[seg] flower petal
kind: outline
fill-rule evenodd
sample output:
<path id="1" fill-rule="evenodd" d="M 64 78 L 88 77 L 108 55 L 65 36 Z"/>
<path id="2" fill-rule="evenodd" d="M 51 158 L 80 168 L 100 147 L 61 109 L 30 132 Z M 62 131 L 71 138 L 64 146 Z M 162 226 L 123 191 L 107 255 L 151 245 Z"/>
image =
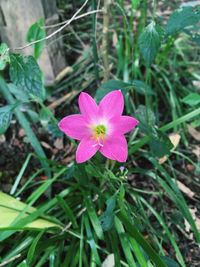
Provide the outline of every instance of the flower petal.
<path id="1" fill-rule="evenodd" d="M 100 152 L 106 157 L 110 159 L 115 160 L 120 162 L 124 162 L 127 160 L 128 154 L 128 147 L 127 142 L 124 136 L 123 135 L 119 136 L 115 135 L 105 141 L 104 146 L 99 149 Z"/>
<path id="2" fill-rule="evenodd" d="M 62 131 L 67 135 L 72 138 L 75 139 L 80 140 L 90 134 L 89 131 L 88 127 L 86 126 L 86 122 L 83 116 L 78 114 L 74 114 L 76 115 L 71 115 L 63 118 L 58 124 L 58 126 L 60 129 Z"/>
<path id="3" fill-rule="evenodd" d="M 101 100 L 101 101 L 99 105 L 100 113 L 107 118 L 110 118 L 122 115 L 122 114 L 124 107 L 124 99 L 121 90 L 116 90 L 109 93 Z"/>
<path id="4" fill-rule="evenodd" d="M 110 120 L 111 126 L 112 124 L 113 132 L 111 133 L 119 135 L 127 133 L 131 131 L 139 122 L 135 118 L 128 116 L 121 116 L 118 118 L 114 118 Z"/>
<path id="5" fill-rule="evenodd" d="M 87 118 L 91 118 L 95 117 L 95 119 L 98 115 L 99 108 L 95 101 L 89 94 L 82 92 L 79 97 L 78 103 L 79 101 L 79 106 L 81 113 L 87 117 Z"/>
<path id="6" fill-rule="evenodd" d="M 90 159 L 99 149 L 99 145 L 97 145 L 95 140 L 93 140 L 90 138 L 86 138 L 82 139 L 78 146 L 76 153 L 76 159 L 77 163 L 82 163 Z"/>

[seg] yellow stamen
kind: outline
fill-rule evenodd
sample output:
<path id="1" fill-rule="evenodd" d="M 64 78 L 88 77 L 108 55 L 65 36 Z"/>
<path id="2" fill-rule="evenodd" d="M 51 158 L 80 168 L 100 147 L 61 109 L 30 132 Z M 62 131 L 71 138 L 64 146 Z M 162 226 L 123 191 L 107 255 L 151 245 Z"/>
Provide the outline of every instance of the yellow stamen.
<path id="1" fill-rule="evenodd" d="M 92 127 L 92 130 L 93 136 L 96 140 L 100 140 L 104 139 L 106 132 L 106 127 L 103 125 L 99 125 Z"/>

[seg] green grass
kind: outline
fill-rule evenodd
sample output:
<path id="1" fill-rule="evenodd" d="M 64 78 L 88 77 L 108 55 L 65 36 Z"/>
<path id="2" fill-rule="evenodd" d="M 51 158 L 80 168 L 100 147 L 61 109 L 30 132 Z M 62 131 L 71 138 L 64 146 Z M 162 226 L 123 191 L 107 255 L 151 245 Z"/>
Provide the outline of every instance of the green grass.
<path id="1" fill-rule="evenodd" d="M 79 165 L 72 161 L 66 167 L 55 160 L 47 160 L 39 141 L 31 129 L 27 117 L 16 109 L 16 116 L 30 138 L 36 154 L 29 153 L 18 175 L 13 178 L 10 194 L 22 202 L 18 202 L 3 195 L 0 199 L 0 211 L 7 209 L 7 213 L 1 213 L 0 218 L 4 223 L 0 223 L 0 266 L 17 267 L 45 266 L 56 267 L 92 267 L 101 266 L 103 262 L 110 254 L 114 254 L 115 266 L 143 267 L 152 266 L 162 267 L 173 266 L 188 266 L 186 253 L 182 248 L 181 236 L 184 232 L 184 242 L 189 242 L 184 220 L 188 222 L 196 244 L 200 243 L 200 235 L 189 207 L 191 203 L 179 189 L 176 182 L 180 178 L 178 173 L 182 171 L 181 164 L 175 166 L 175 162 L 183 160 L 193 165 L 198 172 L 199 162 L 193 157 L 188 156 L 187 151 L 191 151 L 190 138 L 187 131 L 187 123 L 198 124 L 200 109 L 198 105 L 192 106 L 186 104 L 181 100 L 191 92 L 198 92 L 192 82 L 200 79 L 197 56 L 199 49 L 184 32 L 168 38 L 161 46 L 153 63 L 147 67 L 139 51 L 139 37 L 152 18 L 158 21 L 155 0 L 153 16 L 146 1 L 131 1 L 132 5 L 126 1 L 120 0 L 113 3 L 109 15 L 109 20 L 108 59 L 111 66 L 110 79 L 119 80 L 130 84 L 139 79 L 152 89 L 154 94 L 140 93 L 131 86 L 127 89 L 121 88 L 125 93 L 126 114 L 134 116 L 140 104 L 146 107 L 145 129 L 139 128 L 129 136 L 129 157 L 124 170 L 120 170 L 120 164 L 106 161 L 99 154 L 89 162 Z M 94 95 L 102 83 L 104 72 L 101 47 L 102 41 L 102 15 L 96 19 L 95 14 L 81 22 L 77 21 L 73 27 L 82 42 L 88 45 L 84 51 L 81 43 L 67 31 L 62 34 L 68 48 L 73 49 L 74 57 L 71 64 L 74 71 L 48 90 L 48 97 L 52 95 L 57 98 L 66 93 L 85 90 Z M 161 134 L 180 133 L 182 141 L 173 153 L 169 152 L 169 158 L 162 166 L 158 162 L 158 157 L 152 150 L 152 132 L 157 129 L 157 145 L 161 143 Z M 51 120 L 60 119 L 60 112 L 70 113 L 70 107 L 76 108 L 76 94 L 68 102 L 64 102 L 57 108 L 56 119 L 51 111 L 42 103 L 38 103 L 37 110 L 44 109 Z M 28 176 L 25 183 L 20 183 L 33 156 L 43 165 Z M 13 103 L 13 99 L 6 90 L 5 80 L 1 79 L 0 86 L 7 101 Z M 52 174 L 50 179 L 38 179 L 46 172 Z M 92 10 L 97 7 L 99 1 L 93 0 L 91 6 Z M 60 6 L 66 14 L 63 1 L 59 1 Z M 193 174 L 185 173 L 192 178 Z M 76 56 L 77 50 L 81 55 Z M 72 141 L 67 139 L 68 144 Z"/>

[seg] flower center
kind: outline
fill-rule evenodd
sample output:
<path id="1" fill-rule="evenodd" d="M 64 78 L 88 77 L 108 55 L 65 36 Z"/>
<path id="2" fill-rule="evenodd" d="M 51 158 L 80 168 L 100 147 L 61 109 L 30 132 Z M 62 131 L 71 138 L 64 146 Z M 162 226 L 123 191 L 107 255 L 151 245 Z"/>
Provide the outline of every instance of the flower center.
<path id="1" fill-rule="evenodd" d="M 94 127 L 93 130 L 93 134 L 95 138 L 96 139 L 100 139 L 98 138 L 103 139 L 106 133 L 106 127 L 103 125 L 98 125 Z"/>
<path id="2" fill-rule="evenodd" d="M 103 135 L 104 136 L 106 132 L 106 127 L 103 125 L 99 125 L 95 127 L 94 130 L 96 135 L 101 136 Z"/>
<path id="3" fill-rule="evenodd" d="M 105 125 L 101 124 L 97 125 L 92 127 L 92 134 L 93 138 L 97 141 L 97 145 L 103 146 L 102 142 L 105 137 L 106 133 L 106 129 Z"/>

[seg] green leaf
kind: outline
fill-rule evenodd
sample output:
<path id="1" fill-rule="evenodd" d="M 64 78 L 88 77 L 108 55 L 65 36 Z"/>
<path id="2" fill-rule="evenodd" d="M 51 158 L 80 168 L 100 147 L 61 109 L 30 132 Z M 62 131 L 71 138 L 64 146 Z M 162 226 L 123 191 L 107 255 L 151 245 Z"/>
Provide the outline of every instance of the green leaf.
<path id="1" fill-rule="evenodd" d="M 0 49 L 0 70 L 3 70 L 5 68 L 6 64 L 10 62 L 9 49 L 7 45 L 8 44 L 2 43 L 1 42 Z"/>
<path id="2" fill-rule="evenodd" d="M 147 95 L 153 95 L 154 93 L 151 88 L 142 81 L 138 80 L 133 80 L 132 82 L 128 83 L 124 82 L 120 80 L 108 80 L 107 82 L 103 83 L 102 84 L 100 87 L 96 92 L 95 97 L 98 102 L 107 94 L 115 90 L 122 90 L 122 93 L 125 95 L 130 89 L 134 90 L 138 93 L 144 95 L 147 93 Z"/>
<path id="3" fill-rule="evenodd" d="M 29 28 L 27 35 L 27 41 L 30 42 L 36 41 L 41 39 L 45 38 L 46 35 L 44 27 L 45 23 L 44 18 L 40 19 Z M 34 56 L 36 60 L 39 58 L 42 52 L 45 42 L 46 41 L 41 41 L 35 44 L 34 45 Z"/>
<path id="4" fill-rule="evenodd" d="M 138 126 L 141 131 L 147 134 L 152 134 L 153 128 L 153 126 L 155 126 L 156 119 L 154 114 L 151 109 L 148 108 L 142 105 L 140 105 L 137 109 L 135 113 L 135 117 L 137 118 L 139 122 Z"/>
<path id="5" fill-rule="evenodd" d="M 31 264 L 34 259 L 35 254 L 37 245 L 39 241 L 44 233 L 45 230 L 44 230 L 40 232 L 39 233 L 33 241 L 28 251 L 27 256 L 27 261 L 28 265 L 26 266 L 31 266 Z"/>
<path id="6" fill-rule="evenodd" d="M 166 256 L 163 256 L 162 258 L 165 263 L 166 263 L 168 267 L 180 267 L 180 265 L 176 262 L 170 258 Z"/>
<path id="7" fill-rule="evenodd" d="M 162 33 L 163 29 L 160 27 L 156 25 L 154 21 L 152 21 L 145 29 L 143 33 L 140 35 L 139 40 L 139 48 L 142 55 L 144 59 L 147 66 L 150 66 L 154 60 L 159 49 L 161 44 Z"/>
<path id="8" fill-rule="evenodd" d="M 106 82 L 101 84 L 100 88 L 96 91 L 95 97 L 98 102 L 107 94 L 115 90 L 122 90 L 122 94 L 123 93 L 125 94 L 130 87 L 132 87 L 133 86 L 129 83 L 126 83 L 120 80 L 109 80 Z"/>
<path id="9" fill-rule="evenodd" d="M 0 225 L 0 229 L 9 228 L 15 220 L 19 215 L 27 206 L 26 204 L 2 192 L 0 192 L 0 212 L 1 216 Z M 33 229 L 31 228 L 44 229 L 54 227 L 59 227 L 60 229 L 60 226 L 47 220 L 43 219 L 37 219 L 28 224 L 24 226 L 23 225 L 23 229 Z M 25 214 L 24 217 L 25 218 L 31 213 L 36 211 L 37 209 L 30 207 Z"/>
<path id="10" fill-rule="evenodd" d="M 154 250 L 145 239 L 141 233 L 140 233 L 136 227 L 136 226 L 131 223 L 129 218 L 124 214 L 120 211 L 118 215 L 119 218 L 122 223 L 123 223 L 124 227 L 129 235 L 135 239 L 142 247 L 145 251 L 149 257 L 155 264 L 158 267 L 167 267 L 167 266 L 161 258 L 158 253 L 157 254 Z"/>
<path id="11" fill-rule="evenodd" d="M 99 219 L 96 212 L 94 208 L 94 206 L 90 198 L 88 196 L 85 200 L 85 203 L 86 207 L 89 217 L 90 220 L 98 238 L 102 240 L 103 240 L 104 236 L 101 224 L 100 223 Z"/>
<path id="12" fill-rule="evenodd" d="M 144 95 L 153 95 L 155 94 L 151 88 L 145 83 L 143 81 L 137 80 L 133 80 L 132 83 L 133 89 L 138 93 Z"/>
<path id="13" fill-rule="evenodd" d="M 16 106 L 17 105 L 6 105 L 8 106 L 1 107 L 0 110 L 0 135 L 4 133 L 8 128 L 10 124 L 12 118 L 13 110 Z"/>
<path id="14" fill-rule="evenodd" d="M 26 92 L 31 96 L 38 97 L 42 99 L 44 98 L 44 91 L 42 79 L 42 74 L 40 69 L 34 57 L 30 56 L 24 56 L 16 54 L 12 54 L 11 56 L 10 73 L 10 77 L 13 83 L 17 86 L 19 90 L 22 90 Z"/>
<path id="15" fill-rule="evenodd" d="M 19 90 L 15 84 L 11 83 L 7 84 L 9 88 L 9 90 L 15 97 L 17 99 L 23 102 L 28 102 L 29 98 L 28 94 L 24 91 Z"/>
<path id="16" fill-rule="evenodd" d="M 164 156 L 170 154 L 170 152 L 173 147 L 173 145 L 167 135 L 159 130 L 156 130 L 156 134 L 153 134 L 155 135 L 151 137 L 150 146 L 151 150 L 154 155 L 155 156 L 159 158 Z"/>
<path id="17" fill-rule="evenodd" d="M 116 197 L 115 195 L 111 197 L 106 201 L 106 204 L 107 206 L 105 212 L 101 215 L 99 219 L 102 227 L 103 231 L 109 231 L 112 227 L 114 223 L 114 218 L 115 214 L 114 211 L 116 204 Z"/>
<path id="18" fill-rule="evenodd" d="M 133 9 L 137 9 L 138 5 L 139 7 L 140 1 L 141 0 L 133 0 L 131 1 L 132 7 Z"/>
<path id="19" fill-rule="evenodd" d="M 170 140 L 166 134 L 161 131 L 157 129 L 155 123 L 156 123 L 156 119 L 154 113 L 149 109 L 142 105 L 140 105 L 136 111 L 135 116 L 137 118 L 139 122 L 138 126 L 140 130 L 149 136 L 150 140 L 150 147 L 153 154 L 157 157 L 161 157 L 170 153 L 170 151 L 173 147 L 173 146 Z"/>
<path id="20" fill-rule="evenodd" d="M 172 35 L 177 33 L 189 26 L 196 25 L 200 20 L 200 12 L 199 10 L 195 10 L 193 7 L 189 6 L 187 7 L 183 7 L 177 10 L 173 13 L 170 16 L 166 26 L 165 25 L 165 30 L 168 35 Z"/>
<path id="21" fill-rule="evenodd" d="M 28 267 L 28 265 L 26 261 L 24 259 L 24 261 L 17 265 L 17 267 Z"/>
<path id="22" fill-rule="evenodd" d="M 199 104 L 200 102 L 200 94 L 194 93 L 190 93 L 190 94 L 183 98 L 182 101 L 184 103 L 189 105 L 190 106 L 194 106 Z"/>

